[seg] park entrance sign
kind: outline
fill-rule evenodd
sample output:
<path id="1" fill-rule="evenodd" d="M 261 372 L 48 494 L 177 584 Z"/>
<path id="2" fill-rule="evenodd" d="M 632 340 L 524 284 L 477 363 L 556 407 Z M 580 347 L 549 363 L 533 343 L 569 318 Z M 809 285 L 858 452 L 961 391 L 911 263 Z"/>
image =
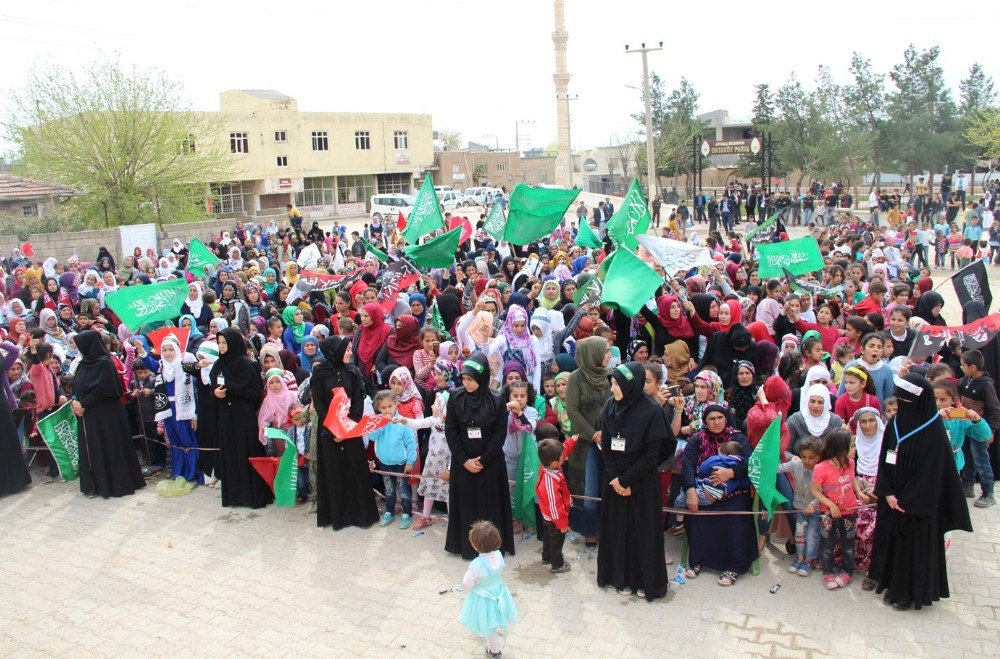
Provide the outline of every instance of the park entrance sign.
<path id="1" fill-rule="evenodd" d="M 701 152 L 703 156 L 746 154 L 750 154 L 757 155 L 761 150 L 761 143 L 759 139 L 755 137 L 751 139 L 719 141 L 713 140 L 703 140 L 701 147 Z"/>

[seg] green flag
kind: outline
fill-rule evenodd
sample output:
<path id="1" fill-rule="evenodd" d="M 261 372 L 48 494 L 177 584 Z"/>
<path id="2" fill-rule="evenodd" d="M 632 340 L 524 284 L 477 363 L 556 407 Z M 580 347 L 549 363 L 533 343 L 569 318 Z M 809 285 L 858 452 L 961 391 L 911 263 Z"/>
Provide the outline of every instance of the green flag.
<path id="1" fill-rule="evenodd" d="M 578 288 L 573 297 L 574 304 L 576 304 L 578 308 L 585 305 L 600 305 L 602 291 L 603 291 L 604 282 L 597 276 L 593 276 L 585 284 Z"/>
<path id="2" fill-rule="evenodd" d="M 437 301 L 435 300 L 431 308 L 431 324 L 444 336 L 446 340 L 452 340 L 452 337 L 445 326 L 442 315 L 438 307 Z"/>
<path id="3" fill-rule="evenodd" d="M 220 259 L 213 253 L 197 238 L 192 238 L 189 242 L 187 259 L 185 267 L 186 271 L 198 277 L 204 276 L 204 266 L 216 266 L 221 263 Z"/>
<path id="4" fill-rule="evenodd" d="M 622 247 L 614 251 L 616 255 L 606 274 L 601 299 L 605 305 L 615 306 L 627 316 L 636 316 L 645 303 L 651 298 L 657 288 L 663 284 L 663 278 L 628 249 Z"/>
<path id="5" fill-rule="evenodd" d="M 385 253 L 379 250 L 362 237 L 358 238 L 367 253 L 376 257 L 381 263 L 388 263 L 388 255 Z"/>
<path id="6" fill-rule="evenodd" d="M 273 484 L 273 490 L 275 497 L 275 505 L 281 507 L 292 507 L 296 506 L 298 479 L 298 454 L 296 444 L 284 431 L 269 426 L 265 431 L 267 437 L 271 439 L 279 439 L 285 441 L 285 448 L 283 453 L 280 457 Z"/>
<path id="7" fill-rule="evenodd" d="M 77 418 L 73 412 L 71 402 L 68 402 L 53 413 L 38 421 L 36 425 L 43 440 L 49 449 L 55 461 L 61 477 L 67 481 L 76 479 L 79 474 L 78 431 Z"/>
<path id="8" fill-rule="evenodd" d="M 459 226 L 452 230 L 431 239 L 420 245 L 409 245 L 404 247 L 404 251 L 413 261 L 417 266 L 428 268 L 446 268 L 451 266 L 454 261 L 463 227 Z"/>
<path id="9" fill-rule="evenodd" d="M 536 441 L 530 433 L 521 433 L 522 441 L 520 456 L 517 469 L 513 498 L 513 518 L 532 528 L 536 526 L 534 502 L 536 486 L 539 474 L 540 464 Z"/>
<path id="10" fill-rule="evenodd" d="M 810 235 L 799 239 L 767 244 L 761 244 L 756 247 L 759 261 L 758 273 L 761 279 L 783 276 L 783 268 L 797 275 L 804 274 L 824 269 L 823 258 L 820 252 L 816 239 Z"/>
<path id="11" fill-rule="evenodd" d="M 768 242 L 773 232 L 770 230 L 775 226 L 779 213 L 774 213 L 771 217 L 747 233 L 744 240 L 751 242 Z M 762 238 L 755 241 L 753 240 L 760 235 Z M 767 240 L 763 240 L 766 236 Z"/>
<path id="12" fill-rule="evenodd" d="M 608 254 L 601 262 L 598 266 L 597 275 L 603 282 L 607 277 L 607 272 L 611 265 L 615 256 L 618 252 L 618 249 Z"/>
<path id="13" fill-rule="evenodd" d="M 551 188 L 531 187 L 518 182 L 511 195 L 504 236 L 507 241 L 516 245 L 526 245 L 542 237 L 550 235 L 564 218 L 567 211 L 578 195 L 580 191 Z"/>
<path id="14" fill-rule="evenodd" d="M 586 248 L 599 248 L 603 247 L 602 241 L 590 225 L 586 218 L 581 218 L 579 229 L 575 241 L 575 245 Z"/>
<path id="15" fill-rule="evenodd" d="M 188 292 L 188 285 L 184 279 L 177 279 L 155 284 L 124 287 L 108 295 L 105 299 L 107 304 L 127 328 L 134 331 L 144 324 L 177 318 L 180 314 L 180 309 Z"/>
<path id="16" fill-rule="evenodd" d="M 503 240 L 507 219 L 500 204 L 495 203 L 492 205 L 483 227 L 484 231 L 498 242 Z"/>
<path id="17" fill-rule="evenodd" d="M 780 440 L 782 420 L 780 415 L 771 423 L 761 438 L 748 461 L 748 476 L 765 508 L 772 514 L 776 506 L 789 501 L 776 489 L 777 470 L 780 460 Z"/>
<path id="18" fill-rule="evenodd" d="M 606 228 L 608 235 L 616 245 L 624 245 L 632 250 L 637 249 L 636 235 L 647 233 L 651 220 L 651 215 L 645 198 L 639 184 L 638 178 L 634 178 L 632 183 L 621 205 L 608 222 Z"/>
<path id="19" fill-rule="evenodd" d="M 415 245 L 420 238 L 438 229 L 444 228 L 444 221 L 439 202 L 434 189 L 433 182 L 430 176 L 425 176 L 424 181 L 415 198 L 413 207 L 407 219 L 406 225 L 402 233 L 407 244 Z"/>

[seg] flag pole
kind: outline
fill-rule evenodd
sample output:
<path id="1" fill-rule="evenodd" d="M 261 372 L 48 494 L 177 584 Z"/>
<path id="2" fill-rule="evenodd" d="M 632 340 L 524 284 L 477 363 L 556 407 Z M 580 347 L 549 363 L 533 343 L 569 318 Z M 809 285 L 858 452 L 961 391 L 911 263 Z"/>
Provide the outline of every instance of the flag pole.
<path id="1" fill-rule="evenodd" d="M 760 536 L 759 527 L 759 506 L 760 500 L 759 493 L 755 491 L 754 497 L 752 505 L 753 517 L 757 526 L 757 532 Z M 760 567 L 759 560 L 760 551 L 758 551 L 758 557 L 753 562 L 751 566 L 751 574 L 754 576 L 758 576 L 760 572 Z"/>

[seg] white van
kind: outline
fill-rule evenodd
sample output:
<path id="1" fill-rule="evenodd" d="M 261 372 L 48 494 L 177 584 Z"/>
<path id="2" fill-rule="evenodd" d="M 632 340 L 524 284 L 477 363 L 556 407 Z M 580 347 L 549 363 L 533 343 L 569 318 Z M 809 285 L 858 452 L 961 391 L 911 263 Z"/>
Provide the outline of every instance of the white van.
<path id="1" fill-rule="evenodd" d="M 370 199 L 370 218 L 374 219 L 377 218 L 381 221 L 387 218 L 391 219 L 397 217 L 401 212 L 405 219 L 412 210 L 414 204 L 415 198 L 410 195 L 398 193 L 389 193 L 372 195 Z"/>
<path id="2" fill-rule="evenodd" d="M 443 210 L 450 211 L 460 207 L 465 207 L 472 206 L 473 202 L 467 198 L 462 192 L 451 190 L 436 193 L 439 202 Z"/>

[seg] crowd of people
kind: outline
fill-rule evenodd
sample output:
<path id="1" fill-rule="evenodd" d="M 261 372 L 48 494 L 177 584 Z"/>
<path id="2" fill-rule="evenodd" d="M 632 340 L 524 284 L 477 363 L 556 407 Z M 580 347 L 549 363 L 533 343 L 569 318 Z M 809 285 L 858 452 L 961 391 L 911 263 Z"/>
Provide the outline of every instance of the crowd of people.
<path id="1" fill-rule="evenodd" d="M 56 464 L 36 430 L 39 421 L 69 401 L 79 420 L 80 489 L 90 497 L 134 494 L 156 471 L 221 491 L 222 506 L 265 507 L 275 496 L 247 459 L 296 451 L 303 455 L 298 495 L 322 527 L 390 525 L 417 530 L 441 522 L 433 511 L 448 511 L 445 551 L 479 561 L 472 579 L 499 580 L 503 554 L 515 554 L 517 536 L 542 540 L 542 560 L 554 574 L 568 571 L 563 541 L 582 541 L 582 555 L 597 555 L 597 583 L 653 601 L 668 592 L 664 532 L 688 536 L 687 580 L 709 569 L 728 587 L 750 570 L 766 540 L 784 540 L 798 576 L 821 570 L 825 589 L 845 588 L 857 572 L 895 608 L 923 607 L 948 594 L 944 541 L 951 530 L 972 530 L 965 497 L 980 507 L 993 506 L 1000 351 L 996 339 L 978 351 L 952 344 L 931 359 L 909 359 L 909 348 L 922 325 L 945 325 L 928 267 L 914 267 L 923 238 L 905 216 L 881 224 L 846 213 L 809 228 L 824 256 L 815 294 L 794 288 L 785 279 L 760 279 L 753 248 L 737 231 L 732 212 L 755 216 L 744 201 L 720 211 L 730 232 L 699 237 L 699 214 L 671 213 L 663 234 L 706 248 L 716 266 L 666 273 L 640 248 L 639 255 L 664 276 L 664 284 L 634 318 L 583 292 L 614 245 L 606 236 L 607 216 L 578 215 L 606 241 L 603 250 L 576 246 L 573 223 L 530 245 L 511 245 L 486 235 L 482 217 L 449 268 L 424 269 L 409 288 L 386 296 L 386 271 L 404 255 L 399 226 L 374 220 L 360 232 L 244 225 L 205 241 L 220 262 L 195 273 L 186 268 L 190 246 L 176 239 L 167 249 L 137 248 L 119 263 L 104 247 L 91 259 L 29 258 L 17 251 L 2 260 L 0 311 L 3 394 L 0 398 L 0 494 L 25 488 L 32 468 L 57 478 Z M 185 278 L 189 292 L 175 319 L 129 330 L 106 302 L 118 289 Z M 789 501 L 768 524 L 753 516 L 748 459 L 769 426 L 781 417 L 779 490 Z M 350 420 L 382 414 L 392 421 L 364 438 L 337 438 L 325 422 L 333 405 L 342 405 Z M 512 500 L 527 455 L 537 454 L 540 468 L 527 504 Z M 172 336 L 153 346 L 147 336 L 164 324 L 189 329 L 186 346 Z M 341 287 L 299 287 L 301 277 L 350 273 Z M 969 302 L 961 312 L 965 322 L 988 315 L 984 305 Z M 269 426 L 287 432 L 288 442 L 268 436 Z M 786 240 L 784 214 L 772 240 Z M 669 504 L 690 514 L 663 514 Z"/>

